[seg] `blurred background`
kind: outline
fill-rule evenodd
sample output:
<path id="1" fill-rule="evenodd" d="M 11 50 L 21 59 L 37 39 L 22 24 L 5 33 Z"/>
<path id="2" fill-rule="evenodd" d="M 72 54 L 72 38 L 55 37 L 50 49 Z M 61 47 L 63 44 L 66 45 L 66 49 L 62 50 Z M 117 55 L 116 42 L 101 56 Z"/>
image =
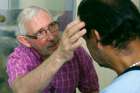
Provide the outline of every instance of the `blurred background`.
<path id="1" fill-rule="evenodd" d="M 81 0 L 0 0 L 0 93 L 12 93 L 12 92 L 9 87 L 7 81 L 7 76 L 5 67 L 6 65 L 8 55 L 10 54 L 17 45 L 18 43 L 16 40 L 15 33 L 14 33 L 17 29 L 18 31 L 16 19 L 19 13 L 23 8 L 33 5 L 36 5 L 49 10 L 53 16 L 56 21 L 57 19 L 60 23 L 61 31 L 63 31 L 64 27 L 70 22 L 74 19 L 76 18 L 77 7 Z M 96 69 L 99 76 L 100 88 L 102 89 L 109 84 L 116 75 L 114 72 L 108 69 L 102 68 L 95 64 Z M 140 7 L 140 0 L 133 0 L 139 9 Z"/>

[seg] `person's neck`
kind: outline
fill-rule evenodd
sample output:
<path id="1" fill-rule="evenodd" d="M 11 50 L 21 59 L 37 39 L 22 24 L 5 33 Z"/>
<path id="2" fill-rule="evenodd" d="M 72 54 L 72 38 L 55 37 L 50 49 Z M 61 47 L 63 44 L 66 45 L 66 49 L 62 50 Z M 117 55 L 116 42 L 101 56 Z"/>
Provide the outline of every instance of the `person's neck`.
<path id="1" fill-rule="evenodd" d="M 112 68 L 118 75 L 125 71 L 129 66 L 127 63 L 121 60 L 117 60 L 119 61 L 115 61 L 117 62 L 113 64 L 112 67 Z"/>
<path id="2" fill-rule="evenodd" d="M 140 66 L 140 42 L 139 44 L 140 41 L 138 40 L 136 40 L 132 42 L 128 45 L 128 48 L 123 51 L 122 50 L 118 57 L 119 60 L 115 60 L 118 61 L 119 61 L 119 63 L 115 62 L 114 66 L 113 64 L 112 67 L 117 73 L 118 74 L 119 74 L 123 72 L 127 69 L 133 66 Z"/>
<path id="3" fill-rule="evenodd" d="M 120 65 L 115 66 L 117 67 L 112 67 L 112 69 L 114 69 L 118 75 L 119 75 L 124 72 L 124 71 L 128 69 L 136 66 L 140 66 L 140 58 L 139 61 L 135 61 L 135 62 L 129 65 L 130 64 L 124 63 Z"/>

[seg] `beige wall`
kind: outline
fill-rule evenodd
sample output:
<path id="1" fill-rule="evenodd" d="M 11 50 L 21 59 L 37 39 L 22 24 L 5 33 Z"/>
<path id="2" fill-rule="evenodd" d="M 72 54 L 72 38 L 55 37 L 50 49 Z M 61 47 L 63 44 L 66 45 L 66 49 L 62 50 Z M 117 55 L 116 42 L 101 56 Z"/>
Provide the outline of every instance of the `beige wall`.
<path id="1" fill-rule="evenodd" d="M 136 6 L 140 8 L 140 0 L 132 0 L 136 5 Z"/>
<path id="2" fill-rule="evenodd" d="M 39 6 L 43 8 L 54 10 L 59 11 L 63 11 L 64 7 L 65 0 L 20 0 L 19 5 L 20 8 L 24 8 L 30 6 L 31 5 L 35 5 Z M 54 8 L 54 6 L 55 6 L 55 7 Z"/>
<path id="3" fill-rule="evenodd" d="M 64 11 L 71 11 L 72 10 L 75 5 L 76 8 L 76 5 L 73 4 L 73 0 L 19 0 L 19 8 L 21 9 L 34 5 L 41 7 L 50 11 L 50 12 L 54 18 L 55 19 L 56 19 L 61 15 L 63 15 Z M 75 14 L 73 14 L 73 17 L 75 17 Z"/>

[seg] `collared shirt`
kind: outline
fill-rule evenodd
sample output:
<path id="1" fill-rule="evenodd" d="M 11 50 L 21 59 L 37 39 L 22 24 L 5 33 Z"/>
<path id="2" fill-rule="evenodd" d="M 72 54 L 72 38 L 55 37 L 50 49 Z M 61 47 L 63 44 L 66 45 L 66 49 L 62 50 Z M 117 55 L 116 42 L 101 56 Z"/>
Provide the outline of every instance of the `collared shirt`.
<path id="1" fill-rule="evenodd" d="M 121 75 L 114 79 L 112 83 L 99 93 L 140 93 L 140 77 L 139 79 L 140 71 L 140 67 L 138 67 L 134 68 L 130 69 L 130 68 L 124 71 Z"/>
<path id="2" fill-rule="evenodd" d="M 56 74 L 53 79 L 50 83 L 48 87 L 45 88 L 43 93 L 76 93 L 76 88 L 79 88 L 82 93 L 89 93 L 89 91 L 98 91 L 99 89 L 98 80 L 96 72 L 90 56 L 85 52 L 83 48 L 79 48 L 75 51 L 74 56 L 69 62 L 68 62 L 62 66 Z M 28 48 L 22 45 L 19 45 L 9 57 L 7 65 L 7 72 L 9 77 L 8 81 L 11 86 L 12 81 L 15 80 L 17 76 L 23 76 L 27 74 L 38 66 L 43 62 L 40 55 L 32 48 Z"/>

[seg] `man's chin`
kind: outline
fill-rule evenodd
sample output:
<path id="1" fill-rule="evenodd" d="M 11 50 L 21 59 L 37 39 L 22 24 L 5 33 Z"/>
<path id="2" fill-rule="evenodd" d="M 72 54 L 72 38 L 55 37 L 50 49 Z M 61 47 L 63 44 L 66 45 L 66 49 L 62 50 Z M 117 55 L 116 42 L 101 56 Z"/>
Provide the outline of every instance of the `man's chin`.
<path id="1" fill-rule="evenodd" d="M 43 53 L 45 57 L 48 57 L 53 54 L 53 52 L 57 49 L 52 50 L 51 48 L 51 50 L 43 51 L 45 53 Z"/>
<path id="2" fill-rule="evenodd" d="M 47 48 L 49 47 L 42 49 L 42 52 L 43 56 L 48 57 L 51 55 L 52 55 L 52 53 L 59 47 L 57 46 L 52 46 L 54 47 L 51 47 Z"/>
<path id="3" fill-rule="evenodd" d="M 59 46 L 53 46 L 55 47 L 51 47 L 49 50 L 54 52 L 58 47 Z"/>

